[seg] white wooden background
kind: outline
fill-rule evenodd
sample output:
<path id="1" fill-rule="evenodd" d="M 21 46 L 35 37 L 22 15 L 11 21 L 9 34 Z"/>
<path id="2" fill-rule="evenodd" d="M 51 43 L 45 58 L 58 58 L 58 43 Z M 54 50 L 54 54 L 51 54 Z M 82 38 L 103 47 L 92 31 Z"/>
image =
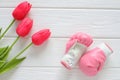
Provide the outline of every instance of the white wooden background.
<path id="1" fill-rule="evenodd" d="M 31 11 L 28 16 L 34 19 L 34 26 L 29 36 L 23 39 L 20 39 L 13 49 L 12 49 L 10 58 L 11 58 L 27 45 L 30 41 L 30 37 L 32 34 L 40 29 L 46 28 L 50 28 L 52 32 L 52 36 L 49 40 L 39 47 L 33 46 L 28 50 L 27 50 L 23 56 L 26 55 L 27 59 L 17 68 L 11 71 L 6 74 L 0 75 L 0 80 L 120 80 L 120 0 L 29 0 L 33 5 Z M 94 39 L 94 43 L 93 44 L 90 48 L 92 48 L 96 45 L 102 42 L 106 42 L 113 48 L 114 52 L 109 58 L 103 69 L 97 76 L 93 77 L 88 77 L 81 72 L 78 68 L 77 66 L 71 71 L 64 69 L 59 62 L 60 62 L 62 56 L 63 56 L 65 49 L 65 45 L 70 36 L 74 33 L 79 31 L 86 32 L 92 35 Z M 16 5 L 25 0 L 0 0 L 0 25 L 3 29 L 3 31 L 13 18 L 11 15 L 12 11 Z M 16 22 L 6 35 L 4 39 L 0 41 L 0 46 L 10 45 L 15 38 L 16 37 L 15 28 L 16 27 L 18 22 Z"/>

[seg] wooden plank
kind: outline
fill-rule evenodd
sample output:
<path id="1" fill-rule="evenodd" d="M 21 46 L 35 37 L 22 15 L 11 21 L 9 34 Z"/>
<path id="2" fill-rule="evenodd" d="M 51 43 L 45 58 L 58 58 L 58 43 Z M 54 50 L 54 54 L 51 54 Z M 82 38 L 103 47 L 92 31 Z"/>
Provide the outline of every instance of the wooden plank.
<path id="1" fill-rule="evenodd" d="M 119 28 L 120 22 L 120 18 L 119 20 L 120 14 L 120 1 L 118 0 L 91 0 L 93 1 L 87 0 L 68 0 L 70 1 L 64 0 L 27 0 L 33 4 L 33 8 L 28 16 L 34 19 L 34 26 L 32 30 L 28 36 L 24 38 L 21 38 L 13 48 L 10 54 L 9 59 L 10 59 L 14 56 L 20 51 L 30 42 L 31 42 L 30 37 L 31 35 L 40 29 L 46 28 L 50 28 L 52 32 L 52 35 L 50 39 L 46 42 L 40 46 L 33 46 L 24 53 L 21 57 L 23 56 L 27 56 L 27 58 L 18 68 L 11 71 L 6 74 L 0 75 L 0 80 L 53 80 L 104 80 L 120 80 L 120 58 L 119 49 L 120 41 L 120 26 Z M 75 66 L 73 70 L 69 71 L 64 68 L 63 67 L 60 63 L 60 61 L 65 51 L 65 45 L 69 38 L 73 33 L 78 32 L 78 31 L 85 32 L 91 34 L 94 38 L 94 42 L 90 48 L 89 46 L 89 49 L 93 48 L 93 47 L 102 42 L 106 42 L 107 43 L 112 47 L 114 52 L 108 59 L 105 64 L 103 69 L 98 75 L 94 77 L 90 77 L 86 76 L 78 69 L 78 65 Z M 12 18 L 11 14 L 14 7 L 20 2 L 25 1 L 23 0 L 1 0 L 0 3 L 0 25 L 3 29 L 4 30 L 8 25 L 12 19 Z M 19 21 L 16 21 L 16 22 L 9 31 L 4 39 L 0 41 L 0 47 L 10 45 L 14 40 L 16 36 L 15 29 Z"/>
<path id="2" fill-rule="evenodd" d="M 38 47 L 34 46 L 33 46 L 28 50 L 25 52 L 23 56 L 26 55 L 27 57 L 27 59 L 20 65 L 23 66 L 28 66 L 37 67 L 35 66 L 40 67 L 57 67 L 55 66 L 61 67 L 60 61 L 63 55 L 64 55 L 66 42 L 67 42 L 68 38 L 50 38 L 49 40 L 42 45 Z M 109 44 L 113 49 L 114 53 L 110 56 L 106 62 L 105 67 L 120 67 L 120 61 L 119 57 L 120 57 L 119 51 L 120 49 L 119 47 L 120 43 L 120 39 L 95 39 L 94 43 L 92 45 L 89 49 L 90 49 L 99 44 L 103 42 L 105 42 Z M 24 38 L 26 39 L 20 39 L 13 49 L 12 50 L 10 56 L 11 59 L 14 56 L 28 44 L 29 41 L 30 43 L 30 39 Z M 13 38 L 7 38 L 2 40 L 4 41 L 0 43 L 1 44 L 0 46 L 12 44 L 10 43 L 15 39 Z"/>
<path id="3" fill-rule="evenodd" d="M 74 69 L 71 71 L 65 70 L 67 69 L 59 68 L 47 68 L 31 67 L 21 67 L 16 70 L 10 72 L 6 74 L 0 76 L 0 79 L 3 80 L 34 80 L 32 79 L 37 80 L 48 80 L 46 79 L 53 80 L 80 80 L 78 79 L 85 80 L 118 80 L 120 79 L 119 75 L 120 77 L 120 68 L 108 68 L 104 69 L 95 76 L 93 77 L 89 77 L 85 75 L 78 69 Z"/>
<path id="4" fill-rule="evenodd" d="M 115 9 L 120 9 L 120 4 L 119 6 L 120 2 L 119 0 L 104 0 L 106 1 L 102 0 L 91 0 L 93 1 L 87 0 L 68 0 L 70 1 L 66 0 L 68 1 L 64 0 L 59 0 L 61 1 L 57 0 L 27 0 L 33 4 L 33 7 L 37 7 L 52 8 L 87 8 L 88 9 L 92 8 L 96 8 L 100 9 L 98 8 L 105 9 L 112 9 L 110 8 Z M 1 0 L 0 5 L 0 7 L 14 7 L 19 3 L 25 0 L 8 0 L 10 1 L 6 0 Z"/>
<path id="5" fill-rule="evenodd" d="M 69 37 L 74 33 L 79 31 L 83 32 L 87 32 L 87 33 L 92 35 L 93 37 L 102 38 L 120 38 L 120 31 L 119 33 L 120 27 L 119 28 L 120 22 L 119 24 L 120 20 L 120 11 L 118 10 L 103 10 L 91 9 L 93 10 L 86 9 L 82 9 L 78 10 L 74 9 L 66 10 L 68 9 L 59 9 L 61 10 L 53 9 L 39 9 L 33 8 L 28 16 L 34 19 L 34 26 L 31 33 L 32 34 L 40 29 L 46 28 L 50 28 L 52 32 L 52 37 Z M 1 8 L 0 9 L 0 27 L 1 25 L 4 29 L 10 22 L 11 19 L 12 21 L 11 13 L 13 9 Z M 8 32 L 7 36 L 17 36 L 14 34 L 16 34 L 14 30 L 17 25 L 17 23 L 12 27 L 11 31 Z"/>

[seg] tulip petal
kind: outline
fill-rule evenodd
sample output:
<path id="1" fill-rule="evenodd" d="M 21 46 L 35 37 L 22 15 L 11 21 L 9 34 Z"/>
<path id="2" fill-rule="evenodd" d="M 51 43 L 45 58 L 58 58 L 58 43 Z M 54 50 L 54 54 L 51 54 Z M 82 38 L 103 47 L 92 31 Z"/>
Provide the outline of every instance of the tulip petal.
<path id="1" fill-rule="evenodd" d="M 18 26 L 16 29 L 16 32 L 19 36 L 24 37 L 29 33 L 33 25 L 33 20 L 29 18 L 26 18 L 23 20 L 22 21 Z"/>
<path id="2" fill-rule="evenodd" d="M 30 10 L 32 5 L 26 1 L 23 2 L 19 4 L 18 5 L 14 10 L 12 14 L 13 16 L 16 20 L 22 20 L 27 14 Z"/>
<path id="3" fill-rule="evenodd" d="M 32 42 L 36 45 L 40 45 L 44 42 L 49 38 L 51 33 L 49 29 L 45 29 L 41 30 L 32 35 Z"/>

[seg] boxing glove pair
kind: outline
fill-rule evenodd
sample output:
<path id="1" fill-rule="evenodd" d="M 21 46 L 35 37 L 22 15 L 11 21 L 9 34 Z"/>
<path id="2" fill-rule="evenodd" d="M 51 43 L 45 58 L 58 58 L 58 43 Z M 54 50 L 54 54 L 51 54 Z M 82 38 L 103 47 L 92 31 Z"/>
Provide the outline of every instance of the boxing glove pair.
<path id="1" fill-rule="evenodd" d="M 63 57 L 61 61 L 61 64 L 66 68 L 70 70 L 71 69 L 78 63 L 79 64 L 79 68 L 80 68 L 82 72 L 89 76 L 93 76 L 97 74 L 102 68 L 105 62 L 107 57 L 112 53 L 114 52 L 112 50 L 107 44 L 103 43 L 88 51 L 87 50 L 88 47 L 92 44 L 93 40 L 91 36 L 85 33 L 77 32 L 79 33 L 77 33 L 72 36 L 71 37 L 69 41 L 67 42 L 66 47 L 65 55 Z"/>

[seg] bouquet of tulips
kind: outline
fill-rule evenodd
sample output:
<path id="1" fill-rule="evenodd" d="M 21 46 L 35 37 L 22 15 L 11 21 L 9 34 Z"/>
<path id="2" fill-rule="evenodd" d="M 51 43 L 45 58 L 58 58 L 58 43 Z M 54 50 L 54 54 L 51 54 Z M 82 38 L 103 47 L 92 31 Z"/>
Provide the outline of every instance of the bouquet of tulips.
<path id="1" fill-rule="evenodd" d="M 27 46 L 22 50 L 15 56 L 10 60 L 8 60 L 9 54 L 12 48 L 19 39 L 20 37 L 24 37 L 29 33 L 32 28 L 33 24 L 33 20 L 27 17 L 26 16 L 30 10 L 32 5 L 26 1 L 21 3 L 14 9 L 12 14 L 14 18 L 10 24 L 1 35 L 0 38 L 1 40 L 9 29 L 16 20 L 21 20 L 21 21 L 18 25 L 16 29 L 16 33 L 19 35 L 17 37 L 10 46 L 7 46 L 0 48 L 0 74 L 7 72 L 14 68 L 23 61 L 26 57 L 18 58 L 19 56 L 33 44 L 36 45 L 40 45 L 44 42 L 49 38 L 51 33 L 49 29 L 44 29 L 39 31 L 32 35 L 31 39 L 32 39 L 28 46 Z M 2 30 L 1 28 L 0 31 Z"/>

